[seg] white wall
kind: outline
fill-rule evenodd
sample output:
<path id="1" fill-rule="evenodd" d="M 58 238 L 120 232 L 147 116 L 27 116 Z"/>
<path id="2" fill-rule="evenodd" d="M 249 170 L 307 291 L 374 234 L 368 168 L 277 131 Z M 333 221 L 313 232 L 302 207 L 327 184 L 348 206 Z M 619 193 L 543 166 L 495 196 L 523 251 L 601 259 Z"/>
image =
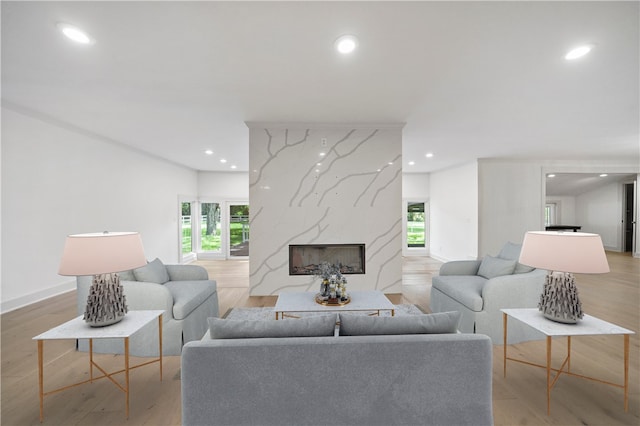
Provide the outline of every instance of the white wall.
<path id="1" fill-rule="evenodd" d="M 479 195 L 480 199 L 479 218 L 479 242 L 478 249 L 480 256 L 498 253 L 502 245 L 508 240 L 517 243 L 522 242 L 525 231 L 544 229 L 545 177 L 547 173 L 638 173 L 640 166 L 634 158 L 622 161 L 545 160 L 481 159 L 479 163 Z"/>
<path id="2" fill-rule="evenodd" d="M 402 279 L 401 236 L 402 158 L 401 125 L 339 125 L 250 123 L 250 184 L 251 226 L 250 284 L 252 295 L 276 294 L 283 291 L 316 291 L 318 282 L 311 276 L 290 276 L 288 264 L 288 244 L 329 244 L 362 243 L 366 244 L 366 275 L 349 275 L 349 286 L 352 290 L 375 289 L 387 292 L 400 292 Z"/>
<path id="3" fill-rule="evenodd" d="M 221 200 L 227 200 L 232 201 L 249 199 L 249 174 L 246 172 L 209 172 L 199 171 L 197 175 L 198 177 L 198 198 L 215 198 Z"/>
<path id="4" fill-rule="evenodd" d="M 621 183 L 617 182 L 606 186 L 581 194 L 576 197 L 576 212 L 577 222 L 582 225 L 582 232 L 596 233 L 601 236 L 605 250 L 622 251 L 622 239 L 623 195 L 623 188 Z"/>
<path id="5" fill-rule="evenodd" d="M 178 235 L 178 198 L 180 194 L 194 194 L 197 190 L 197 177 L 195 171 L 129 149 L 50 119 L 47 121 L 3 105 L 2 114 L 2 256 L 1 308 L 3 312 L 76 287 L 75 279 L 58 276 L 57 271 L 66 235 L 76 233 L 109 231 L 137 231 L 141 233 L 147 259 L 158 257 L 167 263 L 177 262 L 180 249 Z"/>
<path id="6" fill-rule="evenodd" d="M 412 201 L 428 200 L 430 193 L 430 173 L 403 173 L 402 178 L 402 199 Z"/>
<path id="7" fill-rule="evenodd" d="M 478 164 L 475 162 L 430 174 L 430 209 L 431 213 L 430 230 L 431 235 L 430 244 L 430 253 L 432 257 L 443 261 L 461 259 L 477 259 L 478 253 Z"/>
<path id="8" fill-rule="evenodd" d="M 506 242 L 521 243 L 527 231 L 544 229 L 544 188 L 540 162 L 536 161 L 516 160 L 492 160 L 484 159 L 479 161 L 479 240 L 478 250 L 481 257 L 485 255 L 496 255 Z"/>

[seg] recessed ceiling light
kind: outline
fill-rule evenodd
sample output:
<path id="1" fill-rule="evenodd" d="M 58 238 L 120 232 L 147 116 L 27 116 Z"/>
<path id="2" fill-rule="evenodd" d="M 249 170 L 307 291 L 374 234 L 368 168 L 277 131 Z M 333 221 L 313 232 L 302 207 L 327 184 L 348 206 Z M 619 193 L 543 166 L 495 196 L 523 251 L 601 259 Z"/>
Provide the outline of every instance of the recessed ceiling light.
<path id="1" fill-rule="evenodd" d="M 568 60 L 574 60 L 579 58 L 587 54 L 592 50 L 593 46 L 594 45 L 582 45 L 571 50 L 565 55 L 565 59 Z"/>
<path id="2" fill-rule="evenodd" d="M 432 153 L 428 153 L 424 156 L 426 156 L 426 158 L 431 158 L 435 155 Z"/>
<path id="3" fill-rule="evenodd" d="M 231 169 L 235 169 L 238 167 L 235 165 L 231 165 L 230 167 Z"/>
<path id="4" fill-rule="evenodd" d="M 321 152 L 318 154 L 322 157 L 326 155 L 325 152 Z"/>
<path id="5" fill-rule="evenodd" d="M 416 164 L 415 163 L 414 161 L 410 161 L 409 160 L 408 165 L 412 166 Z"/>
<path id="6" fill-rule="evenodd" d="M 607 174 L 600 174 L 600 177 L 606 177 L 609 175 Z"/>
<path id="7" fill-rule="evenodd" d="M 553 174 L 548 174 L 547 177 L 549 178 L 553 178 L 557 175 Z"/>
<path id="8" fill-rule="evenodd" d="M 57 26 L 60 31 L 68 38 L 78 43 L 83 44 L 94 44 L 95 42 L 86 32 L 75 26 L 64 23 L 58 23 Z"/>
<path id="9" fill-rule="evenodd" d="M 215 153 L 211 150 L 209 149 L 204 151 L 206 155 L 212 155 Z"/>
<path id="10" fill-rule="evenodd" d="M 221 163 L 225 163 L 228 161 L 226 159 L 222 158 L 220 160 Z"/>
<path id="11" fill-rule="evenodd" d="M 349 54 L 353 52 L 357 48 L 358 44 L 357 38 L 352 35 L 343 35 L 337 39 L 335 43 L 335 47 L 339 53 L 344 54 Z"/>

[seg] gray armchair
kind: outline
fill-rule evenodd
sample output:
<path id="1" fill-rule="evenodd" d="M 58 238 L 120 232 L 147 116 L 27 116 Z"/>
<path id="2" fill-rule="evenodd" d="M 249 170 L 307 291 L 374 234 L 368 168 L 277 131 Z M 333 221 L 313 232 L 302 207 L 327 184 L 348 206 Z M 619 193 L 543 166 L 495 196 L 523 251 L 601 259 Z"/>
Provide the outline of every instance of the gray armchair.
<path id="1" fill-rule="evenodd" d="M 458 311 L 462 313 L 459 330 L 464 333 L 476 333 L 488 335 L 494 344 L 503 344 L 503 315 L 500 309 L 507 308 L 536 308 L 542 291 L 546 274 L 545 270 L 535 269 L 518 263 L 521 245 L 507 242 L 497 257 L 487 256 L 481 260 L 453 261 L 442 265 L 438 276 L 433 277 L 430 300 L 430 308 L 432 312 Z M 508 326 L 508 344 L 543 338 L 541 334 L 513 320 Z"/>
<path id="2" fill-rule="evenodd" d="M 195 265 L 164 265 L 158 258 L 143 267 L 119 273 L 129 310 L 163 310 L 163 355 L 180 355 L 184 343 L 201 339 L 208 329 L 207 317 L 218 317 L 218 299 L 216 282 L 209 279 L 207 272 L 203 267 Z M 152 322 L 130 338 L 130 354 L 134 356 L 158 356 L 158 341 L 157 322 Z M 92 280 L 92 276 L 78 276 L 77 281 L 77 308 L 79 316 L 84 313 L 89 290 Z M 123 339 L 102 339 L 93 341 L 93 352 L 104 353 L 124 353 Z M 88 351 L 88 340 L 78 340 L 78 350 Z"/>

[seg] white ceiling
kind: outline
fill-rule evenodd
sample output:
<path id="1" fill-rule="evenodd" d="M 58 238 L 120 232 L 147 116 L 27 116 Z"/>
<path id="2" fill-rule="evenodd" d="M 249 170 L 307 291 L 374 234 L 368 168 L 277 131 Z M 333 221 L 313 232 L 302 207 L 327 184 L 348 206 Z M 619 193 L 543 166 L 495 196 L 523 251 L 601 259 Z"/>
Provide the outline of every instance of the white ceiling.
<path id="1" fill-rule="evenodd" d="M 610 173 L 605 176 L 601 176 L 601 173 L 555 173 L 553 177 L 546 177 L 546 196 L 576 196 L 617 182 L 624 183 L 630 183 L 637 179 L 637 175 L 631 174 Z"/>
<path id="2" fill-rule="evenodd" d="M 239 172 L 248 170 L 248 131 L 244 121 L 406 123 L 403 134 L 403 158 L 405 172 L 428 172 L 486 157 L 522 157 L 546 159 L 639 159 L 639 2 L 85 2 L 2 2 L 2 98 L 6 106 L 74 127 L 198 170 L 228 170 L 233 163 Z M 70 43 L 55 28 L 60 20 L 83 28 L 97 41 L 90 47 Z M 333 49 L 334 39 L 347 32 L 359 37 L 360 47 L 351 57 L 339 56 Z M 586 41 L 597 45 L 590 55 L 571 63 L 562 59 L 567 50 Z M 213 157 L 202 154 L 205 148 L 215 150 Z M 436 155 L 425 159 L 427 151 Z"/>

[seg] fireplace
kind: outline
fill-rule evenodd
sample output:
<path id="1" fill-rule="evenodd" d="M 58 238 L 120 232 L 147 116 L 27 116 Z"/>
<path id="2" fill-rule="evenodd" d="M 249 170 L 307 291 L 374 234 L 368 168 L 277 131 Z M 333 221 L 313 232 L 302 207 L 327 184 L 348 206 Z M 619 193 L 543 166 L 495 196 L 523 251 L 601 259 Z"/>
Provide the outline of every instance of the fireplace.
<path id="1" fill-rule="evenodd" d="M 309 244 L 307 245 L 289 245 L 289 275 L 315 275 L 318 270 L 318 266 L 325 261 L 331 264 L 339 265 L 342 274 L 365 274 L 365 244 Z"/>

